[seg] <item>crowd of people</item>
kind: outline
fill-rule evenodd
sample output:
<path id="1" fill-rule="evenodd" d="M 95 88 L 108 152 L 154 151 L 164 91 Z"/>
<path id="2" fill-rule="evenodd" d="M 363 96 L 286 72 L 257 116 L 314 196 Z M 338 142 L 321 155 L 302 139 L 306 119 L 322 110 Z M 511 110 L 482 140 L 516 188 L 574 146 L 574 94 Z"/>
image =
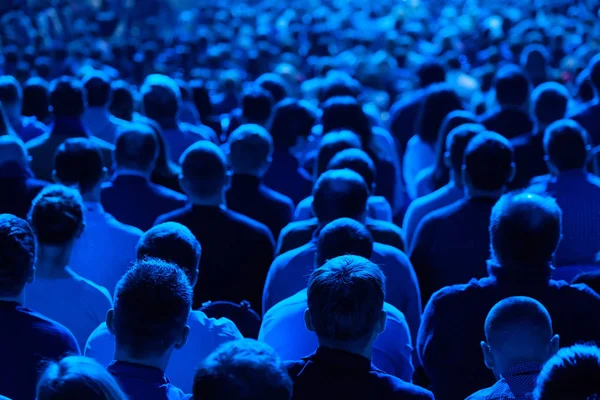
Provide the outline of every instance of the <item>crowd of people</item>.
<path id="1" fill-rule="evenodd" d="M 260 0 L 228 2 L 107 1 L 5 2 L 0 14 L 0 399 L 23 400 L 169 400 L 472 399 L 599 400 L 600 396 L 600 25 L 600 3 L 593 1 L 468 1 Z"/>

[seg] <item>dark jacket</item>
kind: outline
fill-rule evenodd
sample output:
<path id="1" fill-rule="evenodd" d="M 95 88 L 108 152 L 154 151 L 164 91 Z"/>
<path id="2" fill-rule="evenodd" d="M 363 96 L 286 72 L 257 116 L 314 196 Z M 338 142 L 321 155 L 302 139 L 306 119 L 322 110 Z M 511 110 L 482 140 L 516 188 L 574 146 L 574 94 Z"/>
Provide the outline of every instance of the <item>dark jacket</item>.
<path id="1" fill-rule="evenodd" d="M 510 140 L 520 135 L 533 131 L 533 122 L 528 113 L 516 107 L 507 107 L 499 110 L 493 110 L 483 115 L 480 120 L 480 123 L 484 125 L 486 129 L 500 134 Z"/>

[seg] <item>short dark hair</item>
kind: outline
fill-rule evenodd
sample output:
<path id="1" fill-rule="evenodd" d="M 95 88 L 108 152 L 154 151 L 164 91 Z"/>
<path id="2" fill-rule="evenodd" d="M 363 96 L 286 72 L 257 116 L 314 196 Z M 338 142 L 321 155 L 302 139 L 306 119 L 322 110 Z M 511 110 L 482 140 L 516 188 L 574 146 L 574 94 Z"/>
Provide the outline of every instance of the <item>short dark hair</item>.
<path id="1" fill-rule="evenodd" d="M 417 74 L 419 79 L 419 83 L 422 88 L 428 87 L 433 84 L 445 82 L 446 76 L 445 68 L 443 64 L 437 61 L 427 61 L 422 64 L 419 68 Z"/>
<path id="2" fill-rule="evenodd" d="M 276 352 L 266 344 L 252 339 L 243 339 L 223 344 L 207 357 L 196 372 L 193 385 L 193 393 L 195 398 L 209 400 L 290 400 L 292 393 L 292 383 Z"/>
<path id="3" fill-rule="evenodd" d="M 588 148 L 590 142 L 587 131 L 577 122 L 573 120 L 565 119 L 555 122 L 547 127 L 544 136 L 544 150 L 549 159 L 556 168 L 561 171 L 584 168 L 587 162 L 589 149 Z"/>
<path id="4" fill-rule="evenodd" d="M 87 97 L 87 103 L 89 107 L 103 107 L 107 105 L 109 101 L 111 93 L 111 84 L 107 74 L 96 72 L 83 78 L 83 85 L 86 91 Z"/>
<path id="5" fill-rule="evenodd" d="M 590 81 L 597 91 L 600 91 L 600 54 L 596 54 L 591 60 L 589 64 L 590 77 Z"/>
<path id="6" fill-rule="evenodd" d="M 136 124 L 129 129 L 119 134 L 116 139 L 114 155 L 115 162 L 118 167 L 126 167 L 135 170 L 140 170 L 145 171 L 153 167 L 158 155 L 158 141 L 153 131 L 144 125 L 140 124 Z"/>
<path id="7" fill-rule="evenodd" d="M 316 254 L 316 266 L 317 268 L 323 265 L 329 260 L 346 255 L 353 255 L 362 257 L 366 259 L 370 259 L 373 252 L 373 245 L 374 241 L 371 233 L 364 225 L 357 221 L 349 218 L 341 218 L 328 223 L 320 232 L 318 238 Z"/>
<path id="8" fill-rule="evenodd" d="M 22 88 L 19 82 L 13 76 L 5 75 L 0 77 L 0 102 L 7 104 L 13 104 L 18 102 L 22 100 Z"/>
<path id="9" fill-rule="evenodd" d="M 361 141 L 359 136 L 350 131 L 345 130 L 339 131 L 331 132 L 324 136 L 320 141 L 317 153 L 315 168 L 317 177 L 326 171 L 329 163 L 339 152 L 349 149 L 360 149 L 362 146 Z"/>
<path id="10" fill-rule="evenodd" d="M 83 113 L 85 109 L 85 104 L 84 89 L 80 82 L 68 76 L 63 76 L 51 82 L 50 87 L 50 104 L 52 108 L 52 115 L 60 117 L 80 117 Z"/>
<path id="11" fill-rule="evenodd" d="M 242 115 L 248 123 L 262 123 L 268 120 L 271 114 L 274 103 L 273 97 L 271 95 L 268 91 L 257 86 L 244 92 L 242 99 Z"/>
<path id="12" fill-rule="evenodd" d="M 566 88 L 562 85 L 555 82 L 546 82 L 536 87 L 531 94 L 532 109 L 533 113 L 538 120 L 545 123 L 550 123 L 563 118 L 566 114 L 568 106 L 569 94 Z"/>
<path id="13" fill-rule="evenodd" d="M 43 189 L 34 200 L 28 215 L 28 220 L 36 236 L 38 243 L 52 245 L 64 245 L 74 240 L 84 227 L 83 202 L 81 196 L 77 190 L 58 185 L 53 185 Z"/>
<path id="14" fill-rule="evenodd" d="M 132 89 L 126 81 L 118 80 L 111 83 L 111 92 L 109 109 L 111 113 L 118 118 L 129 120 L 133 117 L 134 108 L 135 108 L 133 93 Z"/>
<path id="15" fill-rule="evenodd" d="M 470 180 L 471 185 L 475 188 L 480 190 L 493 191 L 499 190 L 509 183 L 514 166 L 513 161 L 514 161 L 513 146 L 507 139 L 496 133 L 487 131 L 480 133 L 471 139 L 465 151 L 464 162 L 464 171 Z"/>
<path id="16" fill-rule="evenodd" d="M 252 173 L 265 166 L 273 151 L 273 144 L 272 139 L 267 130 L 260 126 L 255 124 L 246 124 L 241 126 L 231 133 L 228 139 L 230 151 L 230 164 L 235 172 Z"/>
<path id="17" fill-rule="evenodd" d="M 26 81 L 23 89 L 23 93 L 22 116 L 32 116 L 43 122 L 46 121 L 50 113 L 50 97 L 48 83 L 44 80 L 38 77 L 33 77 Z"/>
<path id="18" fill-rule="evenodd" d="M 270 93 L 275 103 L 277 103 L 287 97 L 289 92 L 290 91 L 286 82 L 280 75 L 273 73 L 267 73 L 260 76 L 254 83 Z"/>
<path id="19" fill-rule="evenodd" d="M 336 154 L 327 165 L 327 170 L 349 169 L 361 175 L 367 186 L 370 189 L 374 188 L 376 177 L 376 171 L 374 163 L 368 155 L 363 151 L 357 148 L 353 148 L 349 149 L 343 150 Z"/>
<path id="20" fill-rule="evenodd" d="M 94 142 L 86 138 L 69 138 L 62 143 L 57 149 L 54 158 L 54 167 L 56 175 L 60 183 L 69 186 L 76 186 L 81 193 L 86 193 L 97 185 L 103 177 L 104 169 L 104 164 L 102 156 L 98 147 Z"/>
<path id="21" fill-rule="evenodd" d="M 11 214 L 0 214 L 0 296 L 14 296 L 20 294 L 26 284 L 28 277 L 32 275 L 36 256 L 36 243 L 34 233 L 30 226 L 26 221 Z"/>
<path id="22" fill-rule="evenodd" d="M 450 131 L 446 139 L 446 149 L 450 156 L 451 167 L 455 173 L 459 174 L 461 173 L 463 164 L 465 151 L 471 139 L 481 132 L 485 131 L 485 129 L 482 125 L 476 124 L 464 124 Z"/>
<path id="23" fill-rule="evenodd" d="M 359 341 L 369 337 L 373 332 L 385 300 L 385 276 L 377 265 L 364 258 L 356 256 L 343 256 L 332 259 L 312 273 L 308 286 L 308 307 L 315 332 L 319 338 L 337 341 Z"/>
<path id="24" fill-rule="evenodd" d="M 143 102 L 145 114 L 151 119 L 156 120 L 174 118 L 179 110 L 181 95 L 180 90 L 176 82 L 171 78 L 167 76 L 158 74 L 152 74 L 146 78 L 140 90 Z"/>
<path id="25" fill-rule="evenodd" d="M 138 260 L 142 260 L 149 257 L 159 259 L 176 265 L 184 271 L 193 287 L 196 282 L 198 275 L 198 267 L 200 262 L 202 249 L 200 244 L 196 238 L 188 228 L 176 222 L 167 222 L 155 226 L 144 233 L 138 242 L 136 250 Z"/>
<path id="26" fill-rule="evenodd" d="M 212 195 L 216 194 L 222 190 L 225 184 L 227 171 L 227 162 L 223 151 L 216 145 L 207 141 L 200 141 L 189 147 L 183 154 L 180 159 L 182 175 L 193 187 L 193 193 L 197 195 Z"/>
<path id="27" fill-rule="evenodd" d="M 510 64 L 502 67 L 498 70 L 494 78 L 494 85 L 496 92 L 496 99 L 500 105 L 512 105 L 521 106 L 528 100 L 530 92 L 530 83 L 524 71 L 519 67 L 513 64 Z"/>
<path id="28" fill-rule="evenodd" d="M 371 142 L 372 136 L 372 125 L 368 116 L 364 111 L 362 105 L 355 99 L 348 96 L 342 97 L 332 97 L 323 104 L 323 113 L 321 119 L 324 134 L 334 131 L 343 130 L 349 130 L 358 135 L 361 139 L 363 148 L 368 148 Z"/>
<path id="29" fill-rule="evenodd" d="M 273 109 L 270 125 L 270 130 L 276 150 L 287 150 L 296 145 L 299 138 L 308 138 L 317 120 L 317 113 L 314 107 L 304 100 L 288 99 L 283 100 L 275 105 Z"/>
<path id="30" fill-rule="evenodd" d="M 438 140 L 440 129 L 447 115 L 453 111 L 462 110 L 463 106 L 459 97 L 451 87 L 445 84 L 437 84 L 432 86 L 428 89 L 422 104 L 419 115 L 416 122 L 416 132 L 423 141 L 434 146 Z"/>
<path id="31" fill-rule="evenodd" d="M 163 354 L 173 343 L 186 324 L 192 303 L 192 289 L 186 276 L 182 269 L 175 265 L 159 259 L 148 258 L 136 262 L 125 274 L 117 284 L 114 295 L 114 329 L 117 345 L 125 347 L 132 357 L 140 357 Z"/>
<path id="32" fill-rule="evenodd" d="M 597 346 L 577 344 L 571 347 L 562 349 L 545 364 L 538 377 L 534 395 L 535 400 L 561 400 L 565 399 L 580 400 L 597 399 L 600 392 L 600 358 L 600 350 Z"/>
<path id="33" fill-rule="evenodd" d="M 489 230 L 491 247 L 492 263 L 501 268 L 522 268 L 525 275 L 527 268 L 546 268 L 545 273 L 549 271 L 547 267 L 551 262 L 561 238 L 562 226 L 562 213 L 555 200 L 530 193 L 512 193 L 503 196 L 496 204 L 492 210 Z"/>
<path id="34" fill-rule="evenodd" d="M 365 213 L 369 194 L 368 188 L 360 175 L 353 171 L 345 169 L 343 170 L 333 170 L 324 172 L 314 185 L 313 194 L 313 209 L 316 216 L 321 223 L 327 223 L 339 218 L 357 218 Z"/>
<path id="35" fill-rule="evenodd" d="M 192 80 L 190 83 L 190 89 L 192 93 L 192 99 L 201 119 L 205 119 L 213 115 L 213 106 L 209 91 L 204 82 L 200 80 Z"/>
<path id="36" fill-rule="evenodd" d="M 589 69 L 586 68 L 577 75 L 575 83 L 576 87 L 576 97 L 582 102 L 588 102 L 593 100 L 595 96 L 595 89 L 591 81 Z"/>

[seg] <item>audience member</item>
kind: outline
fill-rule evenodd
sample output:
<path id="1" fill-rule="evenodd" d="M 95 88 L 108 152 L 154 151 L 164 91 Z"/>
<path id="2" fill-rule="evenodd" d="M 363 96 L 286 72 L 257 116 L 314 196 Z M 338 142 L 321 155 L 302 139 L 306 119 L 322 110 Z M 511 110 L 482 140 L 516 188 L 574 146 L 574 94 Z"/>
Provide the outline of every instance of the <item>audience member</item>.
<path id="1" fill-rule="evenodd" d="M 485 333 L 486 341 L 480 342 L 486 366 L 491 369 L 498 380 L 492 387 L 480 391 L 467 398 L 471 400 L 501 398 L 531 398 L 535 385 L 536 380 L 545 362 L 559 350 L 559 336 L 553 334 L 552 321 L 548 312 L 541 303 L 533 299 L 525 297 L 512 297 L 501 301 L 492 308 L 485 321 Z"/>
<path id="2" fill-rule="evenodd" d="M 262 343 L 249 339 L 245 339 L 225 344 L 216 349 L 199 367 L 194 380 L 193 394 L 195 399 L 214 400 L 290 400 L 292 393 L 292 383 L 277 354 L 273 349 Z"/>
<path id="3" fill-rule="evenodd" d="M 132 121 L 134 117 L 135 103 L 131 86 L 123 81 L 115 81 L 111 83 L 111 89 L 110 87 L 111 94 L 108 107 L 110 114 L 121 120 Z"/>
<path id="4" fill-rule="evenodd" d="M 190 82 L 190 89 L 192 93 L 192 96 L 195 107 L 200 117 L 200 121 L 205 125 L 213 129 L 218 136 L 221 136 L 223 128 L 220 117 L 214 115 L 212 99 L 204 81 L 194 80 Z"/>
<path id="5" fill-rule="evenodd" d="M 70 356 L 66 357 L 59 361 L 50 363 L 41 376 L 37 386 L 37 394 L 36 399 L 41 400 L 72 399 L 107 400 L 127 400 L 127 397 L 120 388 L 116 381 L 102 366 L 90 359 L 85 357 Z"/>
<path id="6" fill-rule="evenodd" d="M 111 181 L 103 184 L 101 196 L 102 204 L 109 213 L 122 223 L 136 227 L 144 231 L 152 227 L 155 220 L 161 215 L 185 206 L 187 200 L 185 196 L 181 194 L 151 182 L 152 172 L 155 168 L 158 154 L 158 146 L 156 135 L 149 129 L 140 124 L 132 125 L 132 129 L 123 132 L 117 137 L 114 156 L 115 172 Z"/>
<path id="7" fill-rule="evenodd" d="M 112 299 L 106 288 L 99 286 L 75 273 L 71 267 L 71 257 L 74 245 L 85 229 L 83 203 L 80 195 L 76 190 L 58 186 L 49 186 L 42 191 L 33 202 L 28 218 L 37 240 L 36 279 L 27 288 L 26 305 L 64 325 L 73 333 L 79 344 L 80 348 L 84 348 L 88 336 L 105 319 L 106 313 L 112 306 Z"/>
<path id="8" fill-rule="evenodd" d="M 593 100 L 583 105 L 575 114 L 569 117 L 580 124 L 588 133 L 590 136 L 590 142 L 595 146 L 600 145 L 600 128 L 597 123 L 600 119 L 600 54 L 598 54 L 592 58 L 588 65 L 589 75 L 589 80 L 593 88 L 595 94 Z"/>
<path id="9" fill-rule="evenodd" d="M 110 363 L 107 369 L 116 379 L 130 400 L 175 399 L 189 399 L 181 390 L 172 384 L 165 373 L 173 351 L 182 349 L 186 343 L 190 330 L 187 322 L 192 302 L 192 289 L 184 272 L 177 266 L 158 259 L 149 258 L 143 261 L 138 261 L 120 280 L 114 293 L 114 307 L 107 313 L 106 322 L 108 329 L 115 337 L 114 361 Z"/>
<path id="10" fill-rule="evenodd" d="M 46 128 L 44 124 L 33 117 L 22 115 L 23 97 L 23 91 L 20 84 L 13 76 L 5 75 L 0 77 L 0 101 L 5 112 L 7 121 L 21 139 L 25 142 L 40 136 L 46 132 Z"/>
<path id="11" fill-rule="evenodd" d="M 430 392 L 379 371 L 371 362 L 373 351 L 373 344 L 379 335 L 385 330 L 386 314 L 383 310 L 385 295 L 385 278 L 378 266 L 363 258 L 355 256 L 346 256 L 333 259 L 314 271 L 311 276 L 307 293 L 308 308 L 305 312 L 306 328 L 317 335 L 319 345 L 316 352 L 298 361 L 287 364 L 288 371 L 294 383 L 293 399 L 309 399 L 314 400 L 336 398 L 421 399 L 434 399 Z"/>
<path id="12" fill-rule="evenodd" d="M 48 360 L 57 360 L 68 354 L 79 354 L 79 348 L 76 340 L 67 328 L 25 307 L 25 285 L 33 283 L 35 271 L 36 246 L 34 233 L 28 223 L 24 220 L 8 214 L 0 214 L 0 318 L 2 325 L 0 332 L 0 354 L 2 354 L 2 363 L 0 367 L 0 393 L 14 400 L 25 400 L 35 398 L 35 388 L 41 362 Z"/>
<path id="13" fill-rule="evenodd" d="M 421 220 L 415 233 L 411 244 L 410 257 L 418 277 L 422 298 L 425 303 L 438 290 L 446 286 L 467 282 L 472 278 L 482 278 L 487 276 L 486 260 L 489 256 L 490 244 L 488 230 L 491 213 L 495 203 L 503 194 L 514 175 L 513 151 L 509 141 L 497 133 L 483 132 L 476 135 L 466 147 L 463 164 L 463 177 L 466 193 L 466 197 L 450 205 L 430 213 Z"/>
<path id="14" fill-rule="evenodd" d="M 259 340 L 263 341 L 272 346 L 285 361 L 292 361 L 314 352 L 318 345 L 317 336 L 305 329 L 303 316 L 307 306 L 307 289 L 305 288 L 292 296 L 276 304 L 265 313 L 259 336 Z M 373 362 L 378 368 L 407 382 L 412 382 L 413 366 L 411 360 L 412 345 L 410 331 L 403 314 L 394 307 L 386 302 L 383 308 L 387 315 L 386 330 L 378 337 L 373 346 Z M 373 257 L 374 243 L 370 233 L 360 222 L 345 218 L 335 221 L 325 226 L 319 235 L 315 258 L 315 267 L 318 268 L 331 259 L 347 255 L 354 255 L 369 259 Z M 311 273 L 310 268 L 305 268 L 306 272 Z M 296 332 L 290 336 L 288 332 Z"/>
<path id="15" fill-rule="evenodd" d="M 91 137 L 81 119 L 86 108 L 84 89 L 80 83 L 71 77 L 61 77 L 50 84 L 50 104 L 52 109 L 53 123 L 50 131 L 26 143 L 27 150 L 31 158 L 31 169 L 37 178 L 46 181 L 52 181 L 53 162 L 56 151 L 63 142 L 70 138 L 88 138 L 101 153 L 104 164 L 109 169 L 112 164 L 112 153 L 114 149 L 113 145 L 95 137 Z M 81 166 L 76 166 L 77 170 Z"/>
<path id="16" fill-rule="evenodd" d="M 22 117 L 33 117 L 38 121 L 46 125 L 50 123 L 50 101 L 49 86 L 48 82 L 41 78 L 37 77 L 32 77 L 26 81 L 23 88 Z"/>
<path id="17" fill-rule="evenodd" d="M 119 278 L 129 269 L 131 261 L 135 259 L 135 247 L 142 233 L 139 229 L 120 223 L 112 216 L 104 211 L 101 202 L 102 183 L 106 176 L 106 171 L 100 151 L 91 139 L 79 138 L 72 138 L 66 140 L 58 147 L 54 161 L 54 174 L 56 181 L 64 185 L 76 187 L 81 194 L 84 202 L 84 213 L 85 229 L 74 245 L 71 260 L 71 266 L 75 272 L 112 292 Z"/>
<path id="18" fill-rule="evenodd" d="M 264 224 L 269 228 L 274 237 L 278 237 L 280 232 L 292 219 L 294 204 L 291 199 L 265 186 L 262 182 L 263 176 L 270 167 L 273 153 L 273 143 L 270 134 L 261 126 L 249 123 L 238 128 L 228 137 L 229 159 L 233 174 L 230 186 L 226 194 L 226 203 L 228 208 Z"/>
<path id="19" fill-rule="evenodd" d="M 562 344 L 568 346 L 581 341 L 596 340 L 600 334 L 600 324 L 596 311 L 600 304 L 600 297 L 584 285 L 569 285 L 565 282 L 550 280 L 553 257 L 561 237 L 561 212 L 554 200 L 527 193 L 505 195 L 494 207 L 491 217 L 490 228 L 491 258 L 488 268 L 491 276 L 480 280 L 471 280 L 468 284 L 446 287 L 435 294 L 428 303 L 424 313 L 417 346 L 420 359 L 427 375 L 431 380 L 433 391 L 438 399 L 452 399 L 463 398 L 480 389 L 494 384 L 493 374 L 486 370 L 478 344 L 483 338 L 483 326 L 490 309 L 501 300 L 514 296 L 525 296 L 533 298 L 543 304 L 551 316 L 554 330 L 560 334 Z M 587 321 L 583 324 L 576 324 L 572 321 Z M 451 361 L 452 368 L 447 367 Z"/>
<path id="20" fill-rule="evenodd" d="M 182 169 L 181 186 L 188 196 L 191 205 L 164 215 L 157 219 L 156 224 L 169 221 L 178 222 L 190 229 L 203 247 L 203 255 L 200 265 L 199 279 L 194 292 L 194 307 L 199 308 L 205 301 L 226 300 L 239 303 L 243 300 L 248 300 L 256 311 L 260 312 L 262 290 L 266 275 L 274 254 L 274 240 L 268 228 L 256 221 L 225 208 L 225 195 L 229 182 L 226 157 L 219 147 L 207 141 L 197 143 L 186 150 L 181 159 Z"/>

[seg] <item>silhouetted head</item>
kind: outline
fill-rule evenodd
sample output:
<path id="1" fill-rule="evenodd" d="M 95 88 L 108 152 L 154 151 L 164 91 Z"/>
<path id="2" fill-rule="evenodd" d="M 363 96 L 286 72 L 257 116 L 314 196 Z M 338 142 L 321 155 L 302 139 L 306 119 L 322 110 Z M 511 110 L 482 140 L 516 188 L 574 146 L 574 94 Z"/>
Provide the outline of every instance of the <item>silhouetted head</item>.
<path id="1" fill-rule="evenodd" d="M 347 169 L 342 170 L 334 170 L 328 171 L 322 174 L 315 184 L 313 190 L 313 210 L 320 223 L 323 225 L 340 218 L 350 218 L 362 221 L 365 216 L 369 194 L 368 188 L 361 176 L 355 172 Z"/>
<path id="2" fill-rule="evenodd" d="M 19 296 L 27 283 L 33 282 L 34 276 L 34 267 L 36 256 L 36 242 L 33 230 L 29 224 L 24 220 L 9 214 L 0 214 L 0 297 L 10 297 Z"/>
<path id="3" fill-rule="evenodd" d="M 592 84 L 596 89 L 597 96 L 600 89 L 600 54 L 596 54 L 591 60 L 588 65 L 588 68 L 590 72 L 590 80 Z"/>
<path id="4" fill-rule="evenodd" d="M 369 260 L 372 257 L 374 240 L 369 230 L 361 223 L 355 220 L 348 218 L 341 218 L 328 223 L 319 233 L 315 261 L 316 268 L 323 265 L 328 261 L 337 257 L 349 255 L 359 256 Z"/>
<path id="5" fill-rule="evenodd" d="M 110 113 L 116 117 L 128 121 L 132 121 L 135 108 L 135 103 L 133 95 L 133 90 L 127 82 L 119 80 L 113 82 L 111 85 L 111 92 L 109 108 Z"/>
<path id="6" fill-rule="evenodd" d="M 200 141 L 189 147 L 183 154 L 180 159 L 181 169 L 180 183 L 182 188 L 192 201 L 200 202 L 206 200 L 210 201 L 221 198 L 225 190 L 229 183 L 229 176 L 227 170 L 227 163 L 225 155 L 221 149 L 216 145 L 207 141 Z"/>
<path id="7" fill-rule="evenodd" d="M 264 126 L 269 119 L 274 105 L 274 100 L 270 93 L 266 90 L 259 87 L 253 87 L 245 92 L 242 97 L 242 117 L 244 122 L 250 124 L 256 124 Z"/>
<path id="8" fill-rule="evenodd" d="M 54 179 L 63 185 L 76 187 L 82 195 L 92 191 L 98 187 L 104 180 L 106 176 L 106 169 L 99 149 L 94 142 L 86 138 L 71 138 L 66 140 L 60 145 L 56 151 L 54 159 Z"/>
<path id="9" fill-rule="evenodd" d="M 158 154 L 158 142 L 155 133 L 147 126 L 140 124 L 136 124 L 129 129 L 119 134 L 115 144 L 114 159 L 117 169 L 130 170 L 149 174 L 154 170 Z"/>
<path id="10" fill-rule="evenodd" d="M 16 136 L 9 135 L 0 136 L 0 169 L 16 167 L 23 170 L 29 166 L 29 157 L 25 145 L 21 139 Z"/>
<path id="11" fill-rule="evenodd" d="M 446 74 L 445 69 L 443 64 L 436 61 L 428 61 L 421 65 L 418 71 L 419 84 L 421 88 L 425 88 L 433 84 L 445 82 L 446 78 Z"/>
<path id="12" fill-rule="evenodd" d="M 375 191 L 376 171 L 374 163 L 368 155 L 363 151 L 357 148 L 353 148 L 349 149 L 343 150 L 336 154 L 327 165 L 327 170 L 334 170 L 349 169 L 359 174 L 365 182 L 371 194 Z"/>
<path id="13" fill-rule="evenodd" d="M 275 104 L 284 99 L 289 95 L 290 90 L 287 83 L 280 75 L 273 73 L 267 73 L 260 76 L 254 83 L 270 93 L 272 97 Z"/>
<path id="14" fill-rule="evenodd" d="M 362 105 L 356 99 L 346 96 L 344 97 L 334 97 L 326 101 L 323 105 L 323 113 L 321 119 L 324 134 L 334 131 L 343 130 L 348 130 L 358 135 L 361 139 L 362 147 L 367 148 L 370 146 L 372 138 L 372 129 L 371 122 L 368 116 L 364 111 Z"/>
<path id="15" fill-rule="evenodd" d="M 437 143 L 440 130 L 445 119 L 451 112 L 464 109 L 462 103 L 455 91 L 445 84 L 439 84 L 430 87 L 427 92 L 423 101 L 417 121 L 415 129 L 421 140 L 433 146 Z"/>
<path id="16" fill-rule="evenodd" d="M 321 140 L 318 147 L 314 174 L 316 180 L 322 173 L 326 171 L 329 163 L 339 152 L 349 149 L 361 149 L 362 147 L 361 140 L 359 136 L 350 131 L 345 130 L 343 131 L 337 131 L 326 134 Z"/>
<path id="17" fill-rule="evenodd" d="M 532 104 L 531 103 L 532 113 L 540 124 L 546 126 L 551 123 L 564 118 L 567 112 L 570 96 L 567 90 L 563 85 L 553 82 L 546 82 L 536 87 L 531 94 Z"/>
<path id="18" fill-rule="evenodd" d="M 50 104 L 52 113 L 54 117 L 63 117 L 80 118 L 86 107 L 84 89 L 80 82 L 71 77 L 63 76 L 52 81 L 50 85 Z"/>
<path id="19" fill-rule="evenodd" d="M 573 170 L 584 169 L 589 159 L 591 148 L 588 133 L 580 124 L 573 120 L 566 119 L 557 121 L 548 126 L 544 135 L 544 148 L 546 155 L 546 162 L 550 170 L 555 174 L 565 171 Z"/>
<path id="20" fill-rule="evenodd" d="M 87 97 L 86 98 L 88 107 L 107 107 L 111 96 L 111 83 L 107 75 L 101 72 L 95 72 L 88 75 L 83 78 L 83 85 L 85 89 Z"/>
<path id="21" fill-rule="evenodd" d="M 50 113 L 50 95 L 48 82 L 38 77 L 34 77 L 27 80 L 23 88 L 23 100 L 21 114 L 24 116 L 28 116 L 35 117 L 38 121 L 45 122 L 48 120 Z"/>
<path id="22" fill-rule="evenodd" d="M 234 173 L 251 175 L 261 177 L 266 173 L 272 161 L 273 143 L 271 136 L 265 128 L 255 124 L 247 124 L 239 127 L 228 137 L 229 151 L 229 160 Z"/>
<path id="23" fill-rule="evenodd" d="M 531 85 L 526 75 L 521 68 L 515 65 L 506 65 L 498 70 L 494 78 L 494 86 L 496 93 L 496 100 L 500 106 L 515 106 L 520 107 L 526 104 L 529 98 L 530 90 Z"/>
<path id="24" fill-rule="evenodd" d="M 445 160 L 447 167 L 451 169 L 456 177 L 461 177 L 465 153 L 467 147 L 470 141 L 478 134 L 485 131 L 485 129 L 482 125 L 476 124 L 464 124 L 452 130 L 446 138 L 446 146 Z M 462 179 L 457 179 L 459 180 L 462 186 Z"/>
<path id="25" fill-rule="evenodd" d="M 302 146 L 308 139 L 317 120 L 317 111 L 311 104 L 303 100 L 290 99 L 288 98 L 276 104 L 273 110 L 269 129 L 272 136 L 275 150 L 289 150 L 299 145 Z"/>
<path id="26" fill-rule="evenodd" d="M 170 121 L 176 118 L 180 109 L 181 97 L 180 89 L 175 81 L 171 78 L 164 75 L 155 74 L 147 76 L 140 89 L 145 113 L 147 117 L 158 122 L 165 121 Z"/>

